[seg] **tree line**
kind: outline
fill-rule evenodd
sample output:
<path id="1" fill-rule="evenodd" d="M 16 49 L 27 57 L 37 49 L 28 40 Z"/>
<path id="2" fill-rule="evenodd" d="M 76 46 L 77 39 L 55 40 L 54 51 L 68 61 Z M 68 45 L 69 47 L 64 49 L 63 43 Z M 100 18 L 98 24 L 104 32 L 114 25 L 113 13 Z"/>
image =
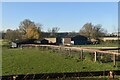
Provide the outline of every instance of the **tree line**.
<path id="1" fill-rule="evenodd" d="M 38 23 L 36 23 L 28 19 L 24 19 L 26 20 L 21 21 L 18 29 L 14 30 L 10 29 L 7 29 L 5 33 L 2 33 L 2 37 L 5 39 L 10 40 L 8 41 L 13 41 L 17 39 L 38 39 L 42 38 L 42 34 L 40 33 L 44 32 L 40 29 L 42 29 L 42 25 Z M 86 25 L 85 23 L 81 29 L 80 28 L 79 34 L 85 36 L 89 39 L 97 39 L 102 36 L 105 36 L 107 33 L 108 32 L 101 27 L 103 26 L 99 24 L 95 25 L 91 24 L 93 23 L 86 23 Z M 53 27 L 50 29 L 49 27 L 48 32 L 49 34 L 50 32 L 50 36 L 55 37 L 57 37 L 56 32 L 57 34 L 60 29 L 59 27 Z"/>
<path id="2" fill-rule="evenodd" d="M 101 24 L 94 25 L 91 23 L 87 23 L 79 30 L 81 31 L 79 31 L 81 35 L 88 37 L 88 39 L 99 39 L 99 37 L 105 36 L 107 33 L 107 31 L 103 29 Z"/>

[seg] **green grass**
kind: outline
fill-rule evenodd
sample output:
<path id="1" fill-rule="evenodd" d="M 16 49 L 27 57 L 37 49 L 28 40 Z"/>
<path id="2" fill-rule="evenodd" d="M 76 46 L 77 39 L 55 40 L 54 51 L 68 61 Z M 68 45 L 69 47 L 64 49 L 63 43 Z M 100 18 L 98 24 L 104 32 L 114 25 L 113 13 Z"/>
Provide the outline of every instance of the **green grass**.
<path id="1" fill-rule="evenodd" d="M 5 45 L 9 45 L 9 41 L 4 39 L 0 39 L 0 46 Z"/>
<path id="2" fill-rule="evenodd" d="M 2 41 L 4 40 L 0 39 L 0 45 L 2 45 Z"/>
<path id="3" fill-rule="evenodd" d="M 16 49 L 11 49 L 3 48 L 2 59 L 2 75 L 6 75 L 19 74 L 27 74 L 44 73 L 51 73 L 68 72 L 73 72 L 88 71 L 92 71 L 109 70 L 114 70 L 118 69 L 113 67 L 113 63 L 112 62 L 110 63 L 104 63 L 92 62 L 89 58 L 89 57 L 84 60 L 83 61 L 78 59 L 79 55 L 78 57 L 71 57 L 63 55 L 60 54 L 64 54 L 62 52 L 60 53 L 61 52 L 56 53 L 50 50 L 43 50 L 36 48 L 32 48 Z"/>
<path id="4" fill-rule="evenodd" d="M 119 45 L 120 44 L 108 43 L 102 43 L 100 44 L 96 44 L 92 45 L 94 44 L 86 45 L 74 45 L 72 46 L 76 46 L 87 47 L 118 47 Z"/>

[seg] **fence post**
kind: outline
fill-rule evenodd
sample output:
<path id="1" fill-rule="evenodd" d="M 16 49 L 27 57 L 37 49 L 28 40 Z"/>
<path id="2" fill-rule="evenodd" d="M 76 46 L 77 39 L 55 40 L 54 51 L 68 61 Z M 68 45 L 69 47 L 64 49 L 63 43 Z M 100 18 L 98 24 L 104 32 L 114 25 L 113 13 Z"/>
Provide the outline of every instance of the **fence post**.
<path id="1" fill-rule="evenodd" d="M 116 56 L 117 55 L 113 54 L 113 61 L 114 67 L 116 64 Z"/>
<path id="2" fill-rule="evenodd" d="M 83 59 L 83 50 L 81 50 L 81 53 L 80 58 Z"/>
<path id="3" fill-rule="evenodd" d="M 71 49 L 69 49 L 69 57 L 71 54 Z"/>
<path id="4" fill-rule="evenodd" d="M 96 63 L 97 57 L 97 52 L 95 52 L 94 55 L 94 60 Z"/>

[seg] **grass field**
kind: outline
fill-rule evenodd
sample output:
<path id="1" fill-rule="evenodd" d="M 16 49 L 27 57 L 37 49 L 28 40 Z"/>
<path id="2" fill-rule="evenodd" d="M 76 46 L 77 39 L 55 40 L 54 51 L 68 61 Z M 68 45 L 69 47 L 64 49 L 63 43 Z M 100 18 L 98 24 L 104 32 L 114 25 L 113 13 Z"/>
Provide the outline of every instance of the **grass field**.
<path id="1" fill-rule="evenodd" d="M 2 41 L 4 40 L 0 39 L 0 45 L 2 45 Z"/>
<path id="2" fill-rule="evenodd" d="M 0 39 L 0 46 L 3 45 L 8 45 L 9 44 L 8 40 L 6 40 Z"/>
<path id="3" fill-rule="evenodd" d="M 62 55 L 66 53 L 58 52 L 54 52 L 50 50 L 44 49 L 46 50 L 44 50 L 37 48 L 27 48 L 21 49 L 17 48 L 15 49 L 11 49 L 3 48 L 2 59 L 2 75 L 6 75 L 19 74 L 27 74 L 44 73 L 50 73 L 67 72 L 73 72 L 88 71 L 92 71 L 109 70 L 117 70 L 118 68 L 113 67 L 113 62 L 108 63 L 104 63 L 94 62 L 89 59 L 89 54 L 88 57 L 84 60 L 78 60 L 79 56 L 70 57 L 65 55 Z"/>
<path id="4" fill-rule="evenodd" d="M 119 47 L 119 44 L 109 43 L 100 43 L 102 44 L 98 44 L 92 45 L 94 44 L 86 45 L 73 45 L 75 46 L 88 47 Z"/>

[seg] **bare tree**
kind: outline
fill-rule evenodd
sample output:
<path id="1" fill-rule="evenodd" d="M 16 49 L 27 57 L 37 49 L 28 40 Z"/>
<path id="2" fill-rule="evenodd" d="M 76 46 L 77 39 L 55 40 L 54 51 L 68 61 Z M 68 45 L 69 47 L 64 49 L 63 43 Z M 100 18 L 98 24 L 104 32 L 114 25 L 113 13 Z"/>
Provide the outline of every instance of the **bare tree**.
<path id="1" fill-rule="evenodd" d="M 99 39 L 97 38 L 103 36 L 107 33 L 106 32 L 102 27 L 102 25 L 98 24 L 94 26 L 94 25 L 91 24 L 93 23 L 86 23 L 82 28 L 80 31 L 80 34 L 84 36 L 88 37 L 88 39 L 94 38 L 95 39 Z"/>
<path id="2" fill-rule="evenodd" d="M 92 23 L 87 23 L 81 28 L 80 33 L 80 34 L 85 36 L 89 38 L 89 40 L 92 36 L 92 33 L 93 27 Z"/>
<path id="3" fill-rule="evenodd" d="M 55 34 L 59 32 L 58 31 L 61 29 L 57 27 L 53 27 L 51 30 L 49 27 L 48 31 L 51 35 L 52 37 L 56 37 L 57 35 Z"/>
<path id="4" fill-rule="evenodd" d="M 40 33 L 42 30 L 42 24 L 38 23 L 35 24 L 35 25 L 37 28 Z"/>
<path id="5" fill-rule="evenodd" d="M 61 29 L 57 27 L 53 27 L 52 30 L 52 32 L 53 34 L 58 32 L 58 31 Z"/>
<path id="6" fill-rule="evenodd" d="M 101 24 L 98 24 L 94 26 L 92 32 L 92 38 L 97 39 L 102 36 L 105 36 L 107 33 L 108 32 L 103 29 Z"/>
<path id="7" fill-rule="evenodd" d="M 4 39 L 5 35 L 5 32 L 4 31 L 0 31 L 0 39 Z"/>
<path id="8" fill-rule="evenodd" d="M 9 29 L 6 31 L 5 38 L 6 39 L 10 41 L 13 41 L 17 39 L 21 39 L 22 36 L 18 29 L 17 30 L 13 30 Z"/>

